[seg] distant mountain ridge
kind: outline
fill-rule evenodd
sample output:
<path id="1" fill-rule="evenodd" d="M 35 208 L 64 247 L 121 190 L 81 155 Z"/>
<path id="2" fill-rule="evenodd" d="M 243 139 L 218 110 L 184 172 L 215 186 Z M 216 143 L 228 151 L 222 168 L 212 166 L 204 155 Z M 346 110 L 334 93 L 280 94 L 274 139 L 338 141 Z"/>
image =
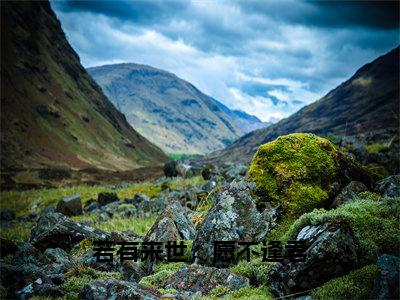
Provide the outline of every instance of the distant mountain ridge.
<path id="1" fill-rule="evenodd" d="M 263 123 L 259 120 L 246 114 L 235 113 L 221 103 L 199 91 L 195 86 L 171 73 L 145 65 L 130 63 L 119 64 L 88 68 L 88 71 L 102 88 L 104 92 L 120 111 L 126 115 L 128 122 L 144 136 L 167 152 L 172 153 L 204 154 L 215 150 L 224 148 L 251 128 Z"/>
<path id="2" fill-rule="evenodd" d="M 209 154 L 207 159 L 214 161 L 237 161 L 250 162 L 259 145 L 266 143 L 282 135 L 295 132 L 308 132 L 324 136 L 331 135 L 366 135 L 372 132 L 389 131 L 399 134 L 400 122 L 399 71 L 400 51 L 397 47 L 391 51 L 360 68 L 350 79 L 344 82 L 317 101 L 301 109 L 292 115 L 266 128 L 253 131 L 240 138 L 225 149 Z"/>
<path id="3" fill-rule="evenodd" d="M 1 5 L 1 110 L 1 169 L 63 168 L 76 170 L 83 169 L 98 169 L 114 171 L 125 171 L 147 166 L 159 165 L 168 158 L 162 151 L 139 134 L 129 125 L 125 118 L 102 93 L 101 89 L 81 65 L 79 58 L 66 39 L 59 22 L 47 1 L 3 1 Z"/>

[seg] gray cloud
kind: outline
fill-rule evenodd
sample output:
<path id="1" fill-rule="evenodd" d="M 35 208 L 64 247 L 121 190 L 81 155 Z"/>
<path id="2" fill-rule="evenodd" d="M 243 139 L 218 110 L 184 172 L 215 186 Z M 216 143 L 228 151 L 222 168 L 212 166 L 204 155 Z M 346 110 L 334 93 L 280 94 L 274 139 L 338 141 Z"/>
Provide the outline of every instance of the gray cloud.
<path id="1" fill-rule="evenodd" d="M 128 62 L 142 63 L 170 71 L 194 84 L 201 90 L 233 108 L 252 113 L 264 120 L 285 117 L 307 104 L 317 99 L 350 76 L 361 66 L 398 45 L 399 41 L 398 14 L 398 2 L 324 1 L 309 2 L 293 0 L 283 1 L 140 1 L 52 1 L 52 6 L 60 20 L 68 38 L 86 67 L 111 63 Z"/>

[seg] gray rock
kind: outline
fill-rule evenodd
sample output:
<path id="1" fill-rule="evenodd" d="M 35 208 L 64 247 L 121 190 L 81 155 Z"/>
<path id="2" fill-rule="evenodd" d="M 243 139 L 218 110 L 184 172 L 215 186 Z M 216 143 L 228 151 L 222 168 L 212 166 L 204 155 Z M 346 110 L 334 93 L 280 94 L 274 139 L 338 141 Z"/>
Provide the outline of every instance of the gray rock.
<path id="1" fill-rule="evenodd" d="M 187 215 L 186 211 L 179 202 L 175 201 L 170 203 L 162 214 L 158 218 L 154 224 L 146 235 L 144 239 L 146 241 L 153 241 L 162 242 L 182 240 L 192 240 L 195 236 L 195 229 L 193 224 L 191 220 Z"/>
<path id="2" fill-rule="evenodd" d="M 296 240 L 306 240 L 307 246 L 305 262 L 290 262 L 285 259 L 282 263 L 278 262 L 269 273 L 268 279 L 274 292 L 281 296 L 311 289 L 320 286 L 329 280 L 346 274 L 358 265 L 358 260 L 356 250 L 356 245 L 350 228 L 339 224 L 328 223 L 317 226 L 306 226 L 297 235 Z"/>
<path id="3" fill-rule="evenodd" d="M 178 173 L 176 169 L 177 164 L 176 163 L 174 160 L 169 160 L 164 164 L 164 168 L 163 168 L 165 176 L 168 177 L 175 177 L 179 174 Z"/>
<path id="4" fill-rule="evenodd" d="M 193 264 L 192 265 L 183 267 L 170 277 L 164 280 L 161 284 L 165 289 L 175 289 L 180 292 L 184 291 L 192 293 L 200 292 L 204 295 L 208 295 L 212 289 L 213 289 L 218 285 L 224 285 L 231 291 L 240 290 L 238 289 L 249 287 L 249 279 L 245 277 L 232 273 L 227 269 L 220 269 L 213 267 L 206 267 Z"/>
<path id="5" fill-rule="evenodd" d="M 375 186 L 375 191 L 379 193 L 384 196 L 395 197 L 396 197 L 400 196 L 400 175 L 392 175 L 377 182 Z"/>
<path id="6" fill-rule="evenodd" d="M 83 214 L 82 206 L 81 197 L 80 195 L 72 195 L 74 196 L 66 197 L 58 202 L 57 206 L 55 211 L 63 214 L 67 216 L 72 216 L 79 215 Z"/>
<path id="7" fill-rule="evenodd" d="M 351 181 L 347 186 L 343 188 L 341 192 L 336 196 L 332 204 L 332 208 L 333 208 L 337 207 L 345 202 L 354 198 L 360 193 L 366 191 L 368 191 L 368 189 L 363 183 L 356 181 Z"/>
<path id="8" fill-rule="evenodd" d="M 138 284 L 129 282 L 112 279 L 106 280 L 97 280 L 89 284 L 85 285 L 79 296 L 80 299 L 95 300 L 120 299 L 135 299 L 154 300 L 161 299 L 161 294 L 157 291 L 153 289 L 148 288 Z"/>
<path id="9" fill-rule="evenodd" d="M 379 273 L 377 277 L 374 281 L 374 286 L 370 296 L 371 299 L 400 299 L 399 287 L 400 277 L 399 278 L 400 270 L 400 258 L 386 254 L 382 254 L 378 259 L 377 264 L 379 268 Z"/>
<path id="10" fill-rule="evenodd" d="M 261 213 L 257 210 L 256 205 L 251 195 L 255 188 L 254 184 L 241 179 L 233 181 L 228 188 L 218 195 L 214 204 L 201 224 L 193 244 L 192 254 L 196 263 L 203 265 L 209 266 L 214 263 L 213 253 L 214 241 L 262 241 L 268 233 L 275 225 L 275 210 L 271 208 L 267 208 Z M 215 266 L 227 266 L 223 263 L 220 263 Z"/>
<path id="11" fill-rule="evenodd" d="M 229 166 L 223 171 L 223 175 L 227 180 L 231 181 L 234 179 L 239 177 L 240 176 L 245 176 L 248 169 L 245 165 L 237 164 L 233 164 Z"/>
<path id="12" fill-rule="evenodd" d="M 45 268 L 46 272 L 46 274 L 58 274 L 62 273 L 66 270 L 71 267 L 71 264 L 69 256 L 63 249 L 57 248 L 49 248 L 45 250 L 44 255 L 44 260 L 46 264 Z"/>
<path id="13" fill-rule="evenodd" d="M 194 176 L 195 174 L 194 170 L 193 169 L 191 165 L 181 163 L 176 166 L 176 168 L 178 175 L 184 178 L 189 178 Z"/>
<path id="14" fill-rule="evenodd" d="M 48 248 L 60 248 L 69 250 L 77 243 L 84 239 L 95 240 L 106 240 L 109 236 L 109 234 L 105 232 L 83 224 L 71 221 L 63 215 L 58 213 L 52 213 L 41 216 L 39 219 L 36 226 L 32 230 L 30 242 L 33 246 L 39 249 L 44 250 Z"/>
<path id="15" fill-rule="evenodd" d="M 99 193 L 98 196 L 98 203 L 100 206 L 104 206 L 113 202 L 119 201 L 117 194 L 113 193 Z"/>

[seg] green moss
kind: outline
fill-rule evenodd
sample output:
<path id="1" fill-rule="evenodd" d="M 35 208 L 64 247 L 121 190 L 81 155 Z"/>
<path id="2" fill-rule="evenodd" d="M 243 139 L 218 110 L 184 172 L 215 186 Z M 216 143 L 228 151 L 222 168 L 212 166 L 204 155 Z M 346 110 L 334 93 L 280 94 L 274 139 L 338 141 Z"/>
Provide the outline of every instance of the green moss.
<path id="1" fill-rule="evenodd" d="M 285 235 L 284 239 L 293 239 L 301 229 L 308 225 L 317 225 L 329 222 L 339 222 L 342 224 L 346 223 L 350 226 L 354 235 L 359 252 L 362 253 L 362 259 L 363 263 L 368 263 L 375 260 L 379 253 L 386 253 L 399 256 L 400 232 L 400 225 L 398 216 L 400 215 L 400 197 L 393 198 L 389 197 L 381 197 L 372 193 L 363 193 L 351 201 L 347 202 L 335 209 L 327 211 L 323 209 L 315 210 L 302 216 L 297 220 L 293 224 Z"/>
<path id="2" fill-rule="evenodd" d="M 314 208 L 323 206 L 327 199 L 327 191 L 328 185 L 335 177 L 337 173 L 339 152 L 334 145 L 328 140 L 311 134 L 301 133 L 297 133 L 279 137 L 274 141 L 260 146 L 257 151 L 250 166 L 248 174 L 249 179 L 256 183 L 261 202 L 266 200 L 271 201 L 275 204 L 282 203 L 284 208 L 288 210 L 292 215 L 297 216 Z"/>
<path id="3" fill-rule="evenodd" d="M 356 270 L 345 276 L 331 280 L 315 290 L 311 294 L 313 298 L 321 300 L 340 299 L 368 299 L 368 298 L 373 286 L 374 279 L 377 275 L 378 271 L 378 267 L 373 264 L 372 265 L 368 265 L 360 269 Z"/>
<path id="4" fill-rule="evenodd" d="M 112 278 L 117 279 L 122 279 L 122 275 L 117 272 L 103 272 L 90 268 L 86 267 L 82 265 L 77 265 L 72 268 L 65 274 L 66 280 L 61 286 L 61 288 L 68 292 L 72 293 L 71 297 L 77 297 L 77 295 L 85 285 L 95 280 Z"/>
<path id="5" fill-rule="evenodd" d="M 365 147 L 368 153 L 378 153 L 385 150 L 389 148 L 388 144 L 384 143 L 373 143 L 375 144 L 366 145 Z"/>
<path id="6" fill-rule="evenodd" d="M 142 278 L 139 283 L 147 287 L 155 289 L 159 289 L 160 288 L 159 284 L 167 278 L 176 273 L 179 269 L 185 265 L 185 263 L 181 262 L 177 262 L 179 263 L 159 263 L 156 265 L 155 272 L 154 274 L 147 276 Z"/>
<path id="7" fill-rule="evenodd" d="M 252 284 L 257 286 L 265 284 L 267 277 L 268 272 L 271 270 L 275 263 L 269 262 L 262 262 L 262 258 L 251 258 L 250 262 L 244 261 L 240 261 L 234 266 L 230 268 L 230 271 L 236 274 L 249 278 Z"/>

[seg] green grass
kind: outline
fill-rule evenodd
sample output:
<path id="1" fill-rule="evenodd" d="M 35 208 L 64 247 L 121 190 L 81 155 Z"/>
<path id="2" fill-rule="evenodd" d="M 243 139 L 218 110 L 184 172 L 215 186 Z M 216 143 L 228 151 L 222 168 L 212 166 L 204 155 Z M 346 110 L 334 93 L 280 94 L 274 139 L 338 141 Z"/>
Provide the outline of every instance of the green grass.
<path id="1" fill-rule="evenodd" d="M 194 154 L 178 153 L 170 153 L 166 155 L 171 159 L 176 160 L 182 159 L 186 159 L 198 157 L 202 156 L 199 154 Z"/>
<path id="2" fill-rule="evenodd" d="M 108 232 L 115 231 L 122 231 L 131 230 L 139 235 L 145 235 L 157 219 L 157 216 L 148 216 L 150 217 L 137 218 L 133 218 L 117 219 L 113 218 L 109 220 L 104 222 L 100 222 L 94 225 L 95 227 Z"/>
<path id="3" fill-rule="evenodd" d="M 368 265 L 360 269 L 354 271 L 345 276 L 333 279 L 329 281 L 322 286 L 318 288 L 311 293 L 312 297 L 319 300 L 347 299 L 352 299 L 357 300 L 368 299 L 370 293 L 372 289 L 374 280 L 378 273 L 378 267 L 373 264 L 372 265 Z"/>
<path id="4" fill-rule="evenodd" d="M 365 147 L 368 153 L 378 153 L 389 148 L 389 145 L 386 143 L 373 143 L 375 144 L 366 145 Z"/>

